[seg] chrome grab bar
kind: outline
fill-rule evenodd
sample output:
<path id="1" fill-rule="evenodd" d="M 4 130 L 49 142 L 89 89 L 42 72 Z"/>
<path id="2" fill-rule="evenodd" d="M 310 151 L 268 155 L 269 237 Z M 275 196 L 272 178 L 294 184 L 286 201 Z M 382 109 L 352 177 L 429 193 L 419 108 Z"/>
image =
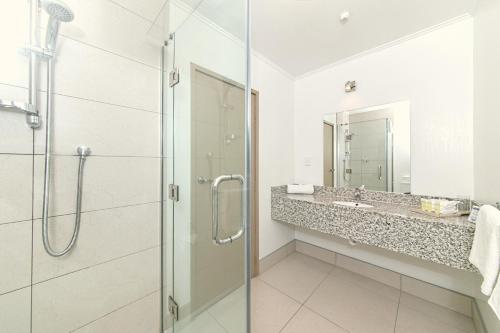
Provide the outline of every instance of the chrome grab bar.
<path id="1" fill-rule="evenodd" d="M 243 208 L 242 213 L 240 225 L 240 228 L 237 233 L 233 235 L 223 239 L 219 239 L 219 185 L 224 182 L 229 181 L 239 181 L 241 185 L 244 185 L 244 177 L 241 175 L 221 175 L 215 179 L 212 183 L 211 188 L 212 212 L 212 239 L 215 245 L 224 245 L 232 242 L 240 238 L 244 233 L 244 229 Z M 241 198 L 242 206 L 244 203 L 244 190 L 241 193 Z"/>

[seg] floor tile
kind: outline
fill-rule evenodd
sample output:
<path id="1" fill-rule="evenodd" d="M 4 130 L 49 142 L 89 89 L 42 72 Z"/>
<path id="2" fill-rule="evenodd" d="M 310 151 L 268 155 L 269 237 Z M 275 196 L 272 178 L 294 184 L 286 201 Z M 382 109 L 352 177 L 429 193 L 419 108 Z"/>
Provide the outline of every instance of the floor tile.
<path id="1" fill-rule="evenodd" d="M 399 306 L 396 328 L 395 332 L 398 333 L 465 333 L 465 331 L 444 323 L 436 319 L 426 315 L 409 307 L 404 305 Z"/>
<path id="2" fill-rule="evenodd" d="M 464 332 L 472 333 L 475 332 L 474 325 L 472 318 L 466 316 L 460 313 L 453 311 L 441 306 L 427 301 L 412 295 L 406 293 L 402 293 L 401 298 L 401 303 L 400 307 L 407 308 L 406 312 L 410 313 L 419 312 L 414 317 L 425 317 L 427 321 L 431 322 L 436 321 Z M 404 316 L 408 316 L 405 312 Z"/>
<path id="3" fill-rule="evenodd" d="M 297 301 L 302 303 L 306 301 L 316 288 L 333 268 L 333 266 L 324 262 L 308 256 L 298 253 L 294 253 L 289 256 L 262 274 L 259 278 Z"/>
<path id="4" fill-rule="evenodd" d="M 300 307 L 300 304 L 257 278 L 252 281 L 252 333 L 278 333 L 292 317 Z"/>
<path id="5" fill-rule="evenodd" d="M 306 332 L 323 333 L 348 333 L 347 331 L 334 324 L 317 314 L 305 307 L 302 307 L 298 312 L 281 332 L 284 333 L 302 333 Z"/>
<path id="6" fill-rule="evenodd" d="M 244 332 L 246 311 L 246 289 L 244 285 L 227 296 L 208 309 L 208 311 L 217 321 L 219 323 L 229 332 Z"/>
<path id="7" fill-rule="evenodd" d="M 187 321 L 176 323 L 175 327 L 175 331 L 181 333 L 228 333 L 209 313 L 205 311 L 199 315 L 194 318 Z"/>
<path id="8" fill-rule="evenodd" d="M 385 284 L 359 274 L 344 269 L 342 268 L 336 267 L 331 273 L 331 275 L 338 279 L 342 281 L 351 283 L 357 286 L 390 299 L 395 301 L 399 301 L 400 294 L 400 290 L 389 286 Z"/>
<path id="9" fill-rule="evenodd" d="M 331 321 L 353 333 L 385 333 L 393 332 L 395 325 L 397 312 L 398 300 L 393 298 L 393 293 L 386 290 L 379 292 L 372 291 L 367 286 L 371 288 L 377 284 L 384 285 L 375 281 L 369 283 L 360 277 L 353 273 L 347 274 L 346 271 L 336 268 L 318 288 L 306 303 L 307 307 Z"/>

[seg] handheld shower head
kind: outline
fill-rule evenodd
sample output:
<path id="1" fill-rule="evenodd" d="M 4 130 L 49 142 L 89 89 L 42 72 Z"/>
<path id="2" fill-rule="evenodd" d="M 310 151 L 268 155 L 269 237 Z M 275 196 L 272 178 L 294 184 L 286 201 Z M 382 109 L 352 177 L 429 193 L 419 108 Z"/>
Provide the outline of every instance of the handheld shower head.
<path id="1" fill-rule="evenodd" d="M 60 22 L 71 22 L 74 18 L 74 14 L 72 10 L 66 5 L 62 2 L 58 0 L 42 0 L 42 6 L 49 16 L 49 20 L 47 26 L 45 45 L 47 49 L 54 51 L 56 44 Z"/>

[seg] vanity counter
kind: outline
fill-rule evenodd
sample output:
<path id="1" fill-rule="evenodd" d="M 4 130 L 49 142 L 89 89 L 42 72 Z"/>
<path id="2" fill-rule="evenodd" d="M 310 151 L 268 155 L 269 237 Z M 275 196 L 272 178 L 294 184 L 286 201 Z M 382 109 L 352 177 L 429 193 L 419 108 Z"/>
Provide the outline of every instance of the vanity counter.
<path id="1" fill-rule="evenodd" d="M 316 187 L 313 195 L 286 194 L 286 186 L 272 187 L 272 219 L 304 228 L 340 237 L 359 243 L 378 247 L 456 268 L 471 271 L 477 271 L 468 260 L 476 225 L 467 221 L 467 217 L 438 218 L 413 212 L 410 208 L 418 207 L 420 200 L 420 196 L 369 191 L 365 192 L 361 202 L 374 206 L 370 208 L 350 207 L 334 203 L 334 201 L 353 201 L 353 190 Z"/>

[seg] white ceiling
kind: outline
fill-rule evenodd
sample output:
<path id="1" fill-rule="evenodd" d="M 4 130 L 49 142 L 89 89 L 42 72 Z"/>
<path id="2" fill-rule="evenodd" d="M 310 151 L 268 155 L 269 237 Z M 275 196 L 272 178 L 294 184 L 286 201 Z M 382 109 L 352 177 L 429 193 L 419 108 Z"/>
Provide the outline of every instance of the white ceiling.
<path id="1" fill-rule="evenodd" d="M 353 55 L 435 25 L 466 13 L 472 13 L 475 7 L 476 0 L 250 0 L 252 8 L 252 43 L 253 48 L 294 76 L 298 76 Z M 350 20 L 345 24 L 340 23 L 339 14 L 346 10 L 350 11 Z"/>

